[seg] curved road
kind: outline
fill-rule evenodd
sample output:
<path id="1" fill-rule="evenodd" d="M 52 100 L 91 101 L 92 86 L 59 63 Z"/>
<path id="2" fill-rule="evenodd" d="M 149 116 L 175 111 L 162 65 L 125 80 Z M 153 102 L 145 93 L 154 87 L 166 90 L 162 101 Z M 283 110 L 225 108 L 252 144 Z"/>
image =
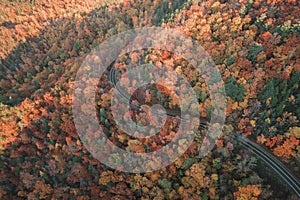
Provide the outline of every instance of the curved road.
<path id="1" fill-rule="evenodd" d="M 240 142 L 240 144 L 248 150 L 252 151 L 253 153 L 261 159 L 277 173 L 288 185 L 298 196 L 300 199 L 300 184 L 299 180 L 292 175 L 275 157 L 268 153 L 261 147 L 255 143 L 251 141 L 244 136 L 240 136 L 236 134 L 235 135 L 236 139 Z M 118 87 L 116 76 L 117 76 L 117 71 L 116 71 L 113 66 L 110 71 L 109 76 L 110 81 L 120 94 L 130 102 L 130 106 L 131 108 L 136 110 L 141 109 L 141 106 L 136 104 L 131 103 L 132 99 L 120 89 L 119 85 Z M 209 123 L 207 119 L 202 118 L 200 119 L 201 123 L 199 127 L 200 129 L 207 128 L 208 124 Z M 180 112 L 173 111 L 169 109 L 166 109 L 167 113 L 166 114 L 171 117 L 180 116 Z"/>
<path id="2" fill-rule="evenodd" d="M 133 104 L 132 101 L 134 99 L 130 98 L 130 95 L 125 93 L 119 86 L 117 83 L 117 77 L 116 79 L 117 73 L 117 72 L 112 66 L 112 68 L 109 73 L 109 79 L 110 81 L 113 85 L 124 98 L 128 100 L 130 105 L 131 109 L 136 110 L 140 110 L 142 109 L 140 104 Z M 180 111 L 173 110 L 165 108 L 166 112 L 166 115 L 172 117 L 180 116 Z M 200 118 L 200 124 L 199 128 L 201 129 L 205 129 L 208 125 L 208 120 L 204 118 Z M 182 118 L 180 119 L 184 120 L 186 119 Z M 156 114 L 160 115 L 158 113 L 154 113 Z M 138 96 L 137 98 L 139 98 Z"/>
<path id="3" fill-rule="evenodd" d="M 240 143 L 243 146 L 247 149 L 251 151 L 257 156 L 261 159 L 277 173 L 288 185 L 298 196 L 300 199 L 300 184 L 299 180 L 292 175 L 275 157 L 267 152 L 261 147 L 255 143 L 251 141 L 244 136 L 236 136 L 237 139 Z"/>

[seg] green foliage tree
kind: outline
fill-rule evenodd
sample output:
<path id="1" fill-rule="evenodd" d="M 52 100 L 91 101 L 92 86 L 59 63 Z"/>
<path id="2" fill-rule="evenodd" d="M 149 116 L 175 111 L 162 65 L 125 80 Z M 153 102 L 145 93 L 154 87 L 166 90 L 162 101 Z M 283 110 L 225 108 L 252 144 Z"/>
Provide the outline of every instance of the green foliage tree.
<path id="1" fill-rule="evenodd" d="M 237 84 L 236 80 L 232 75 L 230 78 L 226 80 L 225 84 L 225 88 L 226 94 L 227 95 L 233 99 L 233 100 L 237 101 L 242 102 L 244 98 L 244 89 L 243 85 L 241 85 Z"/>

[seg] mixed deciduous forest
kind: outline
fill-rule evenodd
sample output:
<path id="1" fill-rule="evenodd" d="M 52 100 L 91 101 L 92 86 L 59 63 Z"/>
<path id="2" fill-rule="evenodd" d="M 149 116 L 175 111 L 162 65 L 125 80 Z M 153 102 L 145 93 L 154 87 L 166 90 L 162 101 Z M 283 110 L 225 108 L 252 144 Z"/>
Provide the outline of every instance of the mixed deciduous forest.
<path id="1" fill-rule="evenodd" d="M 126 0 L 122 1 L 82 0 L 0 0 L 0 199 L 76 199 L 80 200 L 95 199 L 204 199 L 231 199 L 244 200 L 267 199 L 298 199 L 299 197 L 277 173 L 254 153 L 243 146 L 232 137 L 233 133 L 245 137 L 270 154 L 299 181 L 300 175 L 300 17 L 299 0 L 210 0 L 206 1 L 176 0 Z M 87 54 L 108 38 L 123 31 L 142 27 L 160 27 L 174 29 L 198 42 L 210 55 L 220 72 L 226 90 L 226 119 L 222 135 L 215 143 L 213 150 L 203 158 L 199 158 L 198 151 L 207 129 L 199 129 L 190 147 L 174 162 L 168 166 L 156 171 L 137 174 L 124 172 L 110 168 L 92 156 L 77 133 L 72 114 L 72 96 L 76 74 Z M 187 79 L 197 95 L 199 103 L 197 107 L 201 117 L 209 121 L 212 114 L 212 104 L 206 82 L 190 63 L 171 52 L 155 49 L 145 49 L 121 55 L 112 65 L 116 70 L 124 72 L 116 75 L 118 80 L 122 78 L 125 88 L 136 83 L 127 77 L 126 69 L 151 62 L 154 71 L 166 65 Z M 108 71 L 99 77 L 95 105 L 99 122 L 109 140 L 125 150 L 140 153 L 159 150 L 175 136 L 176 119 L 168 116 L 166 127 L 153 137 L 140 139 L 129 136 L 117 127 L 111 110 L 117 109 L 117 103 L 111 104 L 112 95 L 108 92 L 112 89 Z M 152 102 L 163 104 L 166 109 L 180 111 L 179 98 L 188 104 L 189 98 L 177 95 L 165 88 L 157 85 L 147 89 L 145 96 L 136 94 L 131 101 L 146 104 Z M 132 110 L 123 119 L 132 118 L 142 124 L 148 124 L 149 120 L 144 113 Z M 158 123 L 160 119 L 152 115 L 153 121 Z M 97 140 L 100 136 L 95 132 L 93 137 Z M 175 86 L 181 89 L 186 86 L 178 84 Z M 88 86 L 82 93 L 89 92 Z M 170 81 L 175 79 L 167 76 Z M 171 49 L 173 44 L 167 44 Z"/>

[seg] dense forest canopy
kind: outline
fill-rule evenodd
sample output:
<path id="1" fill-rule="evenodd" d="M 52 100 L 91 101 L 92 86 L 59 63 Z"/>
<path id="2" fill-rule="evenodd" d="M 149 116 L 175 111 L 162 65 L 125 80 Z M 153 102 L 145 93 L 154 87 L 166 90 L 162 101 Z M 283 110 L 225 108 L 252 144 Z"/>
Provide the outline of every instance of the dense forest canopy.
<path id="1" fill-rule="evenodd" d="M 135 0 L 113 1 L 51 0 L 19 1 L 2 0 L 0 6 L 0 199 L 186 199 L 297 199 L 297 195 L 291 189 L 288 184 L 257 156 L 241 145 L 231 135 L 244 136 L 272 155 L 299 180 L 300 148 L 300 109 L 300 18 L 299 0 L 259 0 L 219 1 L 161 0 L 149 1 Z M 202 159 L 197 155 L 207 130 L 205 126 L 196 131 L 194 140 L 184 154 L 166 167 L 152 172 L 136 174 L 110 168 L 98 160 L 90 153 L 77 133 L 72 110 L 74 84 L 77 73 L 88 54 L 108 38 L 122 32 L 143 27 L 161 27 L 175 30 L 198 42 L 211 57 L 221 75 L 215 74 L 211 77 L 212 85 L 217 88 L 221 77 L 226 93 L 226 118 L 222 136 L 215 141 L 215 148 Z M 209 121 L 214 112 L 206 79 L 186 59 L 166 50 L 147 48 L 120 55 L 96 81 L 97 87 L 94 106 L 97 111 L 97 118 L 107 137 L 113 144 L 129 152 L 143 153 L 157 151 L 170 142 L 176 134 L 180 114 L 185 108 L 180 108 L 179 99 L 188 104 L 189 100 L 185 95 L 181 96 L 158 84 L 147 85 L 142 92 L 137 91 L 130 98 L 132 110 L 123 117 L 125 121 L 132 118 L 138 123 L 149 124 L 151 120 L 156 125 L 161 119 L 153 114 L 150 121 L 137 105 L 143 104 L 142 109 L 147 109 L 154 104 L 161 104 L 169 112 L 177 117 L 167 116 L 164 128 L 152 137 L 139 139 L 128 135 L 117 126 L 112 112 L 123 102 L 112 101 L 110 73 L 111 68 L 117 69 L 116 80 L 123 80 L 124 87 L 134 86 L 136 82 L 128 78 L 129 70 L 143 64 L 152 64 L 148 70 L 158 71 L 165 65 L 186 79 L 197 96 L 198 104 L 195 108 L 203 122 Z M 94 142 L 101 145 L 99 133 L 93 132 Z M 184 91 L 185 85 L 178 81 L 174 86 Z M 176 78 L 166 75 L 166 80 L 177 82 Z M 81 90 L 82 94 L 88 93 L 92 89 L 88 87 Z M 174 44 L 165 44 L 169 49 L 174 48 Z M 121 158 L 111 156 L 116 162 Z M 88 109 L 82 104 L 81 110 Z"/>

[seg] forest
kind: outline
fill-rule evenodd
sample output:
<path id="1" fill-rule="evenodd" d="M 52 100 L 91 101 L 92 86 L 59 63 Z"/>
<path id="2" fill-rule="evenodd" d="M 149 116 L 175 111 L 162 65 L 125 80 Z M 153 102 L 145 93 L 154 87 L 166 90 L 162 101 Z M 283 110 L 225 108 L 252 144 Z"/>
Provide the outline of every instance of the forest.
<path id="1" fill-rule="evenodd" d="M 208 200 L 219 199 L 229 200 L 300 199 L 300 2 L 296 0 L 173 0 L 86 0 L 0 0 L 0 200 L 21 199 L 76 199 L 80 200 L 107 199 L 153 199 L 157 200 L 194 199 Z M 134 30 L 136 34 L 144 28 L 160 28 L 181 35 L 175 40 L 164 39 L 164 35 L 152 36 L 162 43 L 151 43 L 164 48 L 133 48 L 148 42 L 139 37 L 131 38 L 123 32 Z M 149 170 L 139 171 L 130 157 L 123 157 L 116 153 L 106 156 L 104 152 L 109 152 L 106 141 L 117 148 L 135 155 L 146 155 L 164 150 L 170 143 L 177 148 L 167 148 L 167 154 L 162 159 L 145 159 L 144 168 L 150 166 Z M 195 55 L 193 49 L 184 48 L 187 43 L 180 45 L 181 36 L 199 45 L 206 53 Z M 216 71 L 208 71 L 209 77 L 200 73 L 194 63 L 206 56 L 210 57 L 200 65 L 206 67 L 212 63 Z M 95 65 L 116 58 L 101 73 L 102 77 L 96 77 Z M 86 123 L 94 110 L 97 123 L 103 133 Z M 124 54 L 118 45 L 127 40 L 132 41 L 134 45 L 128 45 Z M 201 157 L 199 151 L 207 146 L 213 148 Z M 150 127 L 146 132 L 151 136 L 141 137 L 143 126 Z M 127 134 L 131 124 L 137 124 L 133 134 Z M 185 134 L 194 138 L 190 142 L 179 137 Z M 218 94 L 224 88 L 224 101 Z M 94 101 L 90 104 L 84 97 L 91 97 Z M 197 125 L 192 135 L 188 129 Z M 160 83 L 152 83 L 157 75 Z M 179 135 L 177 143 L 171 141 Z M 220 113 L 224 104 L 224 116 Z M 121 37 L 111 41 L 117 34 Z M 137 76 L 136 70 L 143 70 Z M 117 166 L 108 165 L 104 160 Z M 86 135 L 79 134 L 83 129 Z M 175 52 L 183 52 L 180 56 Z"/>

